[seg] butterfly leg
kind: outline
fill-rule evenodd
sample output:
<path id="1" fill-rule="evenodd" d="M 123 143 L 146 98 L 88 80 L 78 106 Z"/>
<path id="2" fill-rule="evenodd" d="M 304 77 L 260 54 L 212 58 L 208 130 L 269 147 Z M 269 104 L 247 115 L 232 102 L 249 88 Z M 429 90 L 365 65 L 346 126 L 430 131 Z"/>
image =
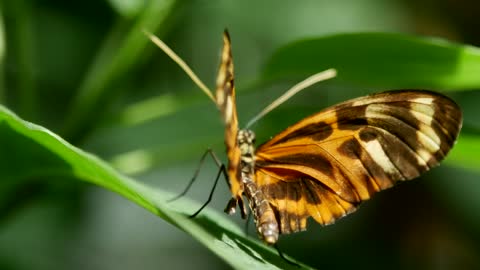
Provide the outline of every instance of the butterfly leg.
<path id="1" fill-rule="evenodd" d="M 205 159 L 208 154 L 212 157 L 216 164 L 219 168 L 223 165 L 215 154 L 212 149 L 208 148 L 202 156 L 193 176 L 184 190 L 179 194 L 173 198 L 167 200 L 167 202 L 171 202 L 176 200 L 180 198 L 186 194 L 189 190 L 196 179 L 200 171 Z M 227 175 L 225 171 L 223 176 L 227 177 Z"/>
<path id="2" fill-rule="evenodd" d="M 248 237 L 249 224 L 251 220 L 252 214 L 252 212 L 249 212 L 247 217 L 244 230 L 245 230 L 245 235 L 247 235 Z"/>
<path id="3" fill-rule="evenodd" d="M 206 202 L 202 205 L 200 209 L 199 209 L 193 214 L 188 217 L 193 218 L 195 217 L 210 203 L 215 189 L 217 185 L 219 179 L 222 173 L 222 171 L 225 176 L 226 174 L 226 168 L 224 164 L 222 164 L 219 170 L 213 186 L 211 190 L 208 198 Z"/>
<path id="4" fill-rule="evenodd" d="M 280 257 L 289 264 L 292 265 L 297 266 L 295 267 L 300 267 L 300 265 L 286 258 L 279 248 L 278 244 L 276 243 L 273 245 L 274 247 L 277 251 Z"/>

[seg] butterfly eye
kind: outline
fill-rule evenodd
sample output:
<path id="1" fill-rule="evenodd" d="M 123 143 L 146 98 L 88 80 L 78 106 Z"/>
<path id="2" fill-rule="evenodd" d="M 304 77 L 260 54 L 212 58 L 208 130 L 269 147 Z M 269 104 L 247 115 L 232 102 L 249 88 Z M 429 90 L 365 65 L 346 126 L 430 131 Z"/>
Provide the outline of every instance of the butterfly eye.
<path id="1" fill-rule="evenodd" d="M 247 138 L 248 138 L 247 140 L 252 144 L 254 144 L 256 141 L 255 135 L 253 131 L 249 130 L 247 130 L 246 133 Z"/>

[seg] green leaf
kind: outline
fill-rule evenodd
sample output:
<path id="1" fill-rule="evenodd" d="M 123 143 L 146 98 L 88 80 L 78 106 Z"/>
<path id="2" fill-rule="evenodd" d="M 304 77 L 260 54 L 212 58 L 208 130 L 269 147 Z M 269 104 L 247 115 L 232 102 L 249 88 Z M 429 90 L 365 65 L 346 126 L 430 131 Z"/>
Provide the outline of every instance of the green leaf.
<path id="1" fill-rule="evenodd" d="M 474 135 L 463 132 L 460 136 L 458 141 L 445 161 L 446 162 L 461 168 L 468 169 L 476 172 L 480 172 L 480 135 Z"/>
<path id="2" fill-rule="evenodd" d="M 19 101 L 20 113 L 27 117 L 33 118 L 35 115 L 36 96 L 35 85 L 34 62 L 34 51 L 35 45 L 34 32 L 32 18 L 32 2 L 22 0 L 20 1 L 10 1 L 4 3 L 5 14 L 9 14 L 5 19 L 7 26 L 10 21 L 14 21 L 12 30 L 8 32 L 9 41 L 4 40 L 2 28 L 2 39 L 0 47 L 0 54 L 4 53 L 7 48 L 9 56 L 17 66 L 17 70 L 18 76 L 16 80 L 16 91 L 19 96 Z M 0 93 L 0 100 L 4 100 L 5 93 Z"/>
<path id="3" fill-rule="evenodd" d="M 170 193 L 149 187 L 125 176 L 121 175 L 100 159 L 73 146 L 52 132 L 40 126 L 22 120 L 4 107 L 0 106 L 0 151 L 9 155 L 3 155 L 0 165 L 0 176 L 3 184 L 16 181 L 27 181 L 31 178 L 37 179 L 59 179 L 58 181 L 80 180 L 104 187 L 121 195 L 188 233 L 236 269 L 307 269 L 307 265 L 300 268 L 290 265 L 279 257 L 275 250 L 259 242 L 246 237 L 242 231 L 229 219 L 225 215 L 206 209 L 195 219 L 188 218 L 188 214 L 199 208 L 200 204 L 184 199 L 171 204 L 166 203 L 167 199 L 174 196 Z"/>
<path id="4" fill-rule="evenodd" d="M 4 19 L 1 13 L 0 16 L 0 102 L 3 103 L 5 102 L 5 78 L 4 72 L 5 58 L 6 44 L 4 24 L 3 19 L 4 21 Z"/>
<path id="5" fill-rule="evenodd" d="M 108 1 L 112 7 L 116 10 L 116 12 L 123 16 L 127 18 L 132 18 L 139 14 L 145 6 L 146 6 L 147 2 L 146 0 L 108 0 Z"/>
<path id="6" fill-rule="evenodd" d="M 77 95 L 72 102 L 71 108 L 66 120 L 64 133 L 66 137 L 74 141 L 80 141 L 92 128 L 92 124 L 91 119 L 96 117 L 104 111 L 108 102 L 112 102 L 114 94 L 124 89 L 119 82 L 124 82 L 127 75 L 133 70 L 143 58 L 145 48 L 150 42 L 148 38 L 143 34 L 142 30 L 146 29 L 153 32 L 157 30 L 169 17 L 177 4 L 177 0 L 165 0 L 163 1 L 149 1 L 137 18 L 134 23 L 126 25 L 124 21 L 119 21 L 106 38 L 102 47 L 95 59 L 78 91 Z"/>
<path id="7" fill-rule="evenodd" d="M 337 68 L 339 79 L 352 84 L 372 87 L 399 88 L 469 89 L 480 87 L 480 49 L 472 46 L 460 45 L 436 39 L 416 38 L 397 34 L 377 33 L 353 33 L 334 35 L 296 42 L 285 46 L 277 51 L 268 62 L 263 75 L 270 79 L 277 79 L 283 76 L 305 76 L 330 68 Z"/>

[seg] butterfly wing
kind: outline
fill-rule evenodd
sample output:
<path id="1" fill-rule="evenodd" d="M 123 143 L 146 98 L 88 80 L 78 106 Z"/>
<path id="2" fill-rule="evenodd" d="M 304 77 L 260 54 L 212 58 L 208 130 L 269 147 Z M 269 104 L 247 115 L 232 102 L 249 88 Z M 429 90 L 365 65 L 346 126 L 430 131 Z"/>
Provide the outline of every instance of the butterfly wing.
<path id="1" fill-rule="evenodd" d="M 282 234 L 306 229 L 306 220 L 310 215 L 321 224 L 330 224 L 340 217 L 352 212 L 359 203 L 370 198 L 372 194 L 392 186 L 398 181 L 409 180 L 437 165 L 446 155 L 453 145 L 461 128 L 462 116 L 460 109 L 453 101 L 443 95 L 426 91 L 409 91 L 405 90 L 380 93 L 351 100 L 326 109 L 302 120 L 279 134 L 256 150 L 256 182 L 272 205 L 277 210 Z"/>
<path id="2" fill-rule="evenodd" d="M 243 186 L 241 181 L 240 166 L 240 160 L 241 154 L 237 142 L 238 122 L 235 97 L 234 74 L 233 58 L 232 57 L 230 36 L 226 30 L 223 36 L 223 47 L 221 55 L 221 60 L 216 83 L 216 102 L 222 116 L 225 126 L 225 138 L 224 136 L 228 160 L 227 175 L 228 173 L 230 187 L 233 199 L 229 203 L 226 210 L 227 212 L 231 213 L 235 212 L 236 204 L 240 202 L 240 207 L 242 211 L 242 216 L 244 216 L 246 211 L 242 200 Z"/>

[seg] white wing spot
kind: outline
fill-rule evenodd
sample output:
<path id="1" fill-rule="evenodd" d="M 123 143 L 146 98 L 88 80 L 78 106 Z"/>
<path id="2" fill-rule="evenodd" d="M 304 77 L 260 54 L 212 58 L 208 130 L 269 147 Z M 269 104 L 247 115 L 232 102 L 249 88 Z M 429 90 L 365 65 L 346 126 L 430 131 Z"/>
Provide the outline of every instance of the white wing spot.
<path id="1" fill-rule="evenodd" d="M 231 96 L 228 96 L 226 100 L 225 109 L 225 121 L 227 124 L 231 122 L 233 114 L 233 104 Z"/>
<path id="2" fill-rule="evenodd" d="M 418 156 L 418 160 L 422 160 L 422 163 L 425 163 L 427 167 L 426 161 L 430 160 L 432 158 L 432 154 L 425 149 L 421 148 L 422 149 L 417 149 L 416 152 Z"/>
<path id="3" fill-rule="evenodd" d="M 432 104 L 434 99 L 430 97 L 421 97 L 417 98 L 409 100 L 410 102 L 417 103 L 425 104 L 429 105 Z"/>
<path id="4" fill-rule="evenodd" d="M 399 173 L 395 166 L 391 161 L 384 151 L 380 143 L 376 140 L 371 140 L 373 141 L 365 142 L 363 143 L 366 150 L 377 165 L 379 165 L 386 173 L 391 174 L 399 174 Z"/>
<path id="5" fill-rule="evenodd" d="M 362 106 L 368 104 L 372 102 L 372 100 L 364 99 L 356 101 L 355 101 L 351 103 L 351 107 Z"/>
<path id="6" fill-rule="evenodd" d="M 423 125 L 419 125 L 419 129 L 416 133 L 417 141 L 422 145 L 431 153 L 433 153 L 441 149 L 440 148 L 441 141 L 439 137 L 436 132 L 435 132 L 431 126 L 425 125 L 421 124 Z"/>
<path id="7" fill-rule="evenodd" d="M 431 125 L 433 121 L 433 117 L 431 115 L 427 115 L 423 113 L 417 112 L 419 111 L 412 111 L 414 110 L 410 111 L 410 112 L 416 119 L 422 123 L 426 124 L 427 125 Z"/>
<path id="8" fill-rule="evenodd" d="M 216 94 L 217 104 L 219 106 L 223 105 L 225 101 L 225 95 L 223 89 L 219 90 L 218 90 Z"/>

